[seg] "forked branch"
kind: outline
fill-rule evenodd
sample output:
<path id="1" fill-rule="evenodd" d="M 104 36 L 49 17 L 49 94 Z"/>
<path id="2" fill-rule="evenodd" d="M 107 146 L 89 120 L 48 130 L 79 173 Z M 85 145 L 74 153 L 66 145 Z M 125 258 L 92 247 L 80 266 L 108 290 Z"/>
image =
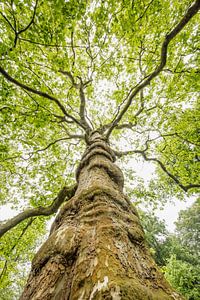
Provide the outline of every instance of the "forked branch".
<path id="1" fill-rule="evenodd" d="M 167 34 L 166 34 L 163 44 L 162 42 L 160 57 L 160 62 L 159 64 L 151 74 L 138 85 L 137 86 L 130 94 L 124 106 L 117 116 L 111 124 L 108 130 L 106 135 L 107 137 L 108 138 L 113 130 L 118 124 L 121 120 L 124 115 L 131 105 L 134 98 L 141 90 L 145 87 L 157 76 L 158 76 L 165 66 L 167 61 L 167 52 L 169 43 L 175 38 L 180 31 L 184 28 L 194 15 L 196 15 L 200 8 L 200 1 L 196 0 L 189 8 L 185 14 L 176 26 Z"/>
<path id="2" fill-rule="evenodd" d="M 79 80 L 79 84 L 78 82 L 77 84 L 71 72 L 60 70 L 61 73 L 69 78 L 73 87 L 79 92 L 80 104 L 79 112 L 80 120 L 82 125 L 86 131 L 86 132 L 90 132 L 92 129 L 89 124 L 86 118 L 86 100 L 85 96 L 84 89 L 91 81 L 90 80 L 84 83 L 82 80 L 82 78 L 77 76 Z"/>
<path id="3" fill-rule="evenodd" d="M 33 88 L 22 83 L 12 77 L 0 66 L 0 73 L 9 81 L 20 87 L 25 90 L 38 95 L 45 98 L 50 100 L 54 102 L 60 109 L 63 112 L 65 116 L 72 120 L 77 124 L 83 128 L 84 130 L 84 128 L 80 121 L 67 112 L 64 106 L 58 99 L 53 96 L 41 91 L 34 89 Z"/>
<path id="4" fill-rule="evenodd" d="M 14 27 L 11 23 L 7 17 L 1 12 L 0 13 L 5 20 L 9 25 L 14 32 L 15 36 L 13 48 L 12 46 L 9 50 L 9 52 L 12 51 L 16 47 L 18 39 L 21 33 L 22 33 L 29 29 L 30 27 L 34 22 L 35 17 L 38 3 L 38 0 L 36 0 L 33 12 L 33 14 L 29 23 L 23 28 L 19 30 L 17 30 L 17 20 L 15 18 L 14 13 L 12 8 L 12 14 L 14 21 Z M 11 5 L 12 7 L 12 2 L 14 1 L 11 1 Z M 8 54 L 8 52 L 7 52 L 3 54 Z"/>
<path id="5" fill-rule="evenodd" d="M 77 187 L 76 183 L 75 185 L 68 187 L 63 187 L 60 191 L 57 196 L 53 201 L 51 205 L 47 207 L 41 207 L 28 209 L 20 213 L 16 216 L 11 219 L 0 225 L 0 237 L 2 237 L 6 232 L 20 223 L 25 220 L 31 217 L 42 216 L 49 216 L 56 212 L 59 208 L 63 202 L 71 198 L 75 193 Z"/>

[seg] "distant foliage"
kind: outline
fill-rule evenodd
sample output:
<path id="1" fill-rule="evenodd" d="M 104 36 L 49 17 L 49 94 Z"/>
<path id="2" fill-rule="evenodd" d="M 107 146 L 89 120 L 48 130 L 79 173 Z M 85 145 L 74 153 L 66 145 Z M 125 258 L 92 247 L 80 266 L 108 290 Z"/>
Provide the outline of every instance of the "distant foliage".
<path id="1" fill-rule="evenodd" d="M 198 199 L 191 207 L 180 212 L 178 220 L 176 223 L 176 230 L 174 234 L 169 234 L 163 221 L 158 220 L 158 218 L 148 213 L 141 213 L 143 226 L 146 234 L 146 239 L 149 245 L 154 258 L 165 274 L 165 276 L 172 286 L 185 296 L 189 300 L 199 300 L 200 290 L 200 245 L 199 241 L 200 223 L 200 203 Z"/>

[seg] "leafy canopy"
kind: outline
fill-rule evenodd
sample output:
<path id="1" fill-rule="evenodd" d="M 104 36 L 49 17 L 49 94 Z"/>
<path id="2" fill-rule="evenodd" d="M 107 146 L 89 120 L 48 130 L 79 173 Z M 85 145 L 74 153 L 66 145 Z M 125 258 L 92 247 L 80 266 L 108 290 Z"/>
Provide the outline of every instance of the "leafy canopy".
<path id="1" fill-rule="evenodd" d="M 49 215 L 55 212 L 70 193 L 68 189 L 61 190 L 60 196 L 55 197 L 61 188 L 73 184 L 74 172 L 85 146 L 89 134 L 94 130 L 100 131 L 111 144 L 123 167 L 124 156 L 153 163 L 157 166 L 156 176 L 147 189 L 140 179 L 132 176 L 129 182 L 137 197 L 155 199 L 156 195 L 162 195 L 162 200 L 166 194 L 196 193 L 199 187 L 199 160 L 198 145 L 199 105 L 197 101 L 199 89 L 199 30 L 200 18 L 198 12 L 200 5 L 199 1 L 157 0 L 132 1 L 126 0 L 116 2 L 112 0 L 98 1 L 48 0 L 4 0 L 0 5 L 0 82 L 1 86 L 0 119 L 1 132 L 0 143 L 0 205 L 10 204 L 16 211 L 22 211 L 28 208 L 48 207 L 55 198 L 56 204 L 47 211 L 43 209 L 29 211 L 29 219 L 23 215 L 8 226 L 6 230 L 20 224 L 4 236 L 2 245 L 3 277 L 6 271 L 10 271 L 12 263 L 8 259 L 8 253 L 17 253 L 18 246 L 24 260 L 27 249 L 24 241 L 30 237 L 34 240 L 44 231 L 44 218 L 33 219 L 38 214 Z M 12 277 L 5 277 L 9 283 L 15 282 Z M 13 241 L 9 246 L 4 238 Z M 27 228 L 28 220 L 33 222 Z"/>

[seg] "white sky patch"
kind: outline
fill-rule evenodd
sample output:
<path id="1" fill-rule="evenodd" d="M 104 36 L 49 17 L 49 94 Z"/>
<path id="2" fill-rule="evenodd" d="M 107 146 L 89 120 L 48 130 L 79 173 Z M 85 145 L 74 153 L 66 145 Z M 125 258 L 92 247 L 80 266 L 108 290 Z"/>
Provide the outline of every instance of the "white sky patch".
<path id="1" fill-rule="evenodd" d="M 171 233 L 175 231 L 175 226 L 174 222 L 176 222 L 178 218 L 180 210 L 185 210 L 191 206 L 195 201 L 195 196 L 192 197 L 185 197 L 185 200 L 180 200 L 176 198 L 175 197 L 161 207 L 156 210 L 155 209 L 155 214 L 160 220 L 164 220 L 167 228 Z M 138 176 L 142 178 L 144 180 L 144 184 L 148 186 L 148 183 L 153 177 L 155 173 L 155 165 L 152 163 L 146 162 L 141 160 L 137 161 L 134 157 L 130 158 L 129 162 L 128 167 L 133 169 L 134 173 L 134 176 Z M 146 204 L 144 201 L 144 205 L 139 205 L 142 210 L 146 211 Z M 148 213 L 149 211 L 149 206 L 148 208 Z M 131 186 L 128 187 L 131 188 Z"/>
<path id="2" fill-rule="evenodd" d="M 0 221 L 8 220 L 9 219 L 13 217 L 20 212 L 18 211 L 17 210 L 12 208 L 13 206 L 13 204 L 9 203 L 8 204 L 2 205 L 0 208 Z"/>
<path id="3" fill-rule="evenodd" d="M 161 220 L 164 220 L 167 226 L 167 228 L 170 232 L 174 232 L 175 228 L 175 223 L 181 210 L 185 210 L 191 206 L 195 201 L 194 197 L 191 197 L 187 199 L 187 202 L 176 199 L 175 199 L 174 203 L 166 203 L 163 208 L 163 210 L 158 210 L 155 212 L 157 217 Z"/>

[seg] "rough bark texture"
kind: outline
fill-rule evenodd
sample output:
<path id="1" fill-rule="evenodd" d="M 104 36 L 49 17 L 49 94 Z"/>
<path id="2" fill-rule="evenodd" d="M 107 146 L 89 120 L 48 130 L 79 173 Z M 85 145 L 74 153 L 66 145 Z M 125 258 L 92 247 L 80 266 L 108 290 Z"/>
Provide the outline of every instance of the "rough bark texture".
<path id="1" fill-rule="evenodd" d="M 159 300 L 182 299 L 166 282 L 151 257 L 145 244 L 143 232 L 136 211 L 123 193 L 123 175 L 120 169 L 114 164 L 115 156 L 107 144 L 98 133 L 94 133 L 90 139 L 90 143 L 83 156 L 77 172 L 78 187 L 74 197 L 63 206 L 53 225 L 48 239 L 37 253 L 32 264 L 32 269 L 25 289 L 20 299 L 25 300 L 35 299 L 42 300 L 52 299 L 59 300 L 71 300 L 114 299 Z"/>

